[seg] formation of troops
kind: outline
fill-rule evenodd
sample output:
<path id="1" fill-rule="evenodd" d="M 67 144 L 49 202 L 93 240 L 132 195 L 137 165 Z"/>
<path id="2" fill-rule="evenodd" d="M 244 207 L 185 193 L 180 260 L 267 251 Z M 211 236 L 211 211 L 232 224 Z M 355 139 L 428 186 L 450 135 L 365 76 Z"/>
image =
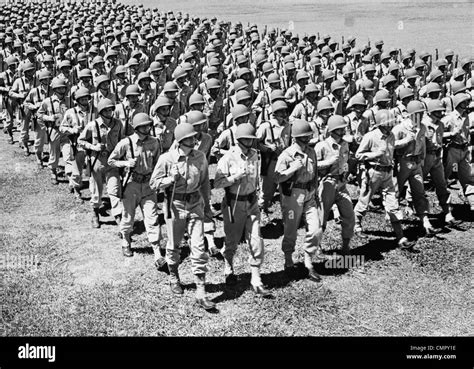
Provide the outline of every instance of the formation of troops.
<path id="1" fill-rule="evenodd" d="M 341 256 L 349 255 L 352 236 L 364 236 L 363 219 L 375 194 L 381 193 L 387 221 L 391 223 L 400 249 L 411 250 L 415 244 L 404 236 L 402 202 L 417 215 L 427 236 L 436 232 L 429 219 L 430 205 L 425 192 L 425 180 L 431 179 L 442 211 L 441 220 L 448 226 L 455 223 L 448 184 L 454 172 L 472 212 L 474 208 L 473 137 L 474 127 L 472 57 L 460 57 L 451 50 L 430 52 L 385 47 L 383 40 L 362 45 L 354 37 L 338 40 L 328 35 L 311 34 L 301 37 L 287 30 L 262 28 L 198 17 L 112 2 L 25 2 L 8 3 L 0 8 L 0 114 L 9 143 L 19 142 L 26 156 L 34 156 L 39 170 L 47 166 L 54 186 L 61 177 L 67 178 L 72 195 L 81 200 L 82 179 L 89 177 L 92 227 L 100 228 L 99 210 L 105 190 L 110 199 L 111 211 L 118 225 L 124 257 L 134 256 L 131 241 L 136 209 L 140 205 L 156 267 L 169 273 L 170 290 L 177 295 L 184 294 L 179 278 L 180 246 L 184 237 L 189 238 L 191 266 L 195 277 L 197 303 L 207 311 L 216 307 L 205 292 L 208 257 L 220 253 L 224 259 L 225 284 L 232 287 L 237 281 L 233 261 L 237 247 L 244 237 L 248 245 L 252 287 L 256 294 L 265 297 L 272 293 L 261 283 L 260 268 L 264 260 L 264 246 L 259 227 L 266 225 L 278 191 L 284 227 L 282 246 L 285 270 L 290 276 L 295 270 L 293 257 L 300 223 L 305 223 L 304 264 L 312 281 L 321 282 L 312 262 L 323 260 L 320 241 L 331 215 L 340 225 L 342 237 Z M 223 188 L 222 212 L 225 235 L 224 246 L 219 250 L 214 243 L 214 214 L 210 203 L 212 190 Z M 161 229 L 158 215 L 163 211 L 167 237 L 166 249 L 160 249 Z M 358 201 L 354 207 L 347 187 L 348 182 L 358 187 Z M 217 163 L 214 179 L 209 181 L 209 163 Z M 59 166 L 61 156 L 66 167 Z"/>

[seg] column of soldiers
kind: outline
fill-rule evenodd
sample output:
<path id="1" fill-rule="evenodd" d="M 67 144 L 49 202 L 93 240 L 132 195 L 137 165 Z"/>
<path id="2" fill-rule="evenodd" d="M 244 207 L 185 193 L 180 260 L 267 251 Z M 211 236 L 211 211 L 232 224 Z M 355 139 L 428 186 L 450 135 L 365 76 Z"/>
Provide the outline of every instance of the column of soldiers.
<path id="1" fill-rule="evenodd" d="M 180 246 L 185 235 L 189 236 L 192 271 L 196 279 L 196 302 L 207 311 L 216 307 L 205 294 L 208 255 L 223 254 L 225 283 L 229 286 L 235 285 L 234 254 L 243 237 L 248 244 L 252 287 L 256 294 L 265 297 L 272 294 L 261 281 L 260 268 L 264 259 L 264 246 L 259 228 L 269 222 L 275 195 L 279 191 L 284 228 L 282 247 L 285 271 L 291 276 L 295 270 L 293 256 L 301 220 L 306 225 L 303 248 L 309 280 L 321 282 L 312 262 L 324 260 L 320 243 L 332 212 L 342 229 L 341 255 L 350 255 L 353 235 L 364 237 L 363 217 L 372 205 L 371 198 L 381 191 L 386 216 L 402 249 L 412 250 L 415 243 L 404 236 L 402 202 L 415 212 L 428 236 L 437 232 L 428 218 L 430 206 L 424 185 L 428 177 L 433 182 L 445 225 L 455 224 L 449 182 L 455 170 L 470 210 L 474 212 L 473 145 L 474 120 L 472 58 L 460 58 L 448 49 L 443 54 L 384 48 L 383 40 L 360 47 L 353 36 L 340 43 L 328 35 L 297 35 L 282 29 L 262 30 L 251 24 L 217 22 L 216 17 L 209 19 L 112 2 L 12 2 L 0 7 L 0 66 L 1 120 L 10 145 L 17 139 L 26 156 L 33 154 L 39 170 L 47 163 L 54 186 L 62 176 L 67 178 L 71 192 L 80 201 L 83 179 L 89 177 L 92 227 L 101 227 L 99 212 L 105 187 L 118 228 L 124 257 L 132 257 L 131 237 L 136 209 L 140 206 L 158 270 L 168 269 L 171 291 L 178 296 L 184 293 L 179 278 Z M 212 239 L 215 228 L 210 202 L 212 189 L 224 188 L 222 207 L 225 235 L 224 247 L 219 250 Z M 161 251 L 159 213 L 164 212 L 167 238 L 166 249 Z M 358 187 L 358 201 L 354 208 L 347 187 L 349 183 Z M 209 176 L 208 163 L 218 163 L 212 188 Z"/>

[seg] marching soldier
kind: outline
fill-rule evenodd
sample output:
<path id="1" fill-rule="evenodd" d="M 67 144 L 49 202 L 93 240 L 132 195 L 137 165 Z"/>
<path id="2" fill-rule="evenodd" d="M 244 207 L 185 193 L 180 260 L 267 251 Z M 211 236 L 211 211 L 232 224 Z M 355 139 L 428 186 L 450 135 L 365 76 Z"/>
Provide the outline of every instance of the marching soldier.
<path id="1" fill-rule="evenodd" d="M 425 139 L 426 133 L 426 128 L 421 122 L 425 109 L 425 105 L 420 101 L 414 100 L 407 105 L 407 112 L 409 116 L 394 127 L 392 131 L 395 138 L 394 149 L 395 147 L 395 155 L 399 164 L 397 176 L 398 187 L 400 196 L 403 192 L 403 187 L 408 180 L 415 210 L 418 216 L 423 221 L 423 226 L 427 235 L 432 235 L 435 231 L 428 218 L 428 201 L 425 195 L 423 176 L 422 163 L 424 163 L 426 152 L 426 143 Z"/>
<path id="2" fill-rule="evenodd" d="M 145 227 L 147 232 L 148 239 L 152 246 L 154 253 L 155 266 L 160 270 L 167 261 L 161 256 L 159 244 L 161 233 L 158 217 L 157 192 L 150 188 L 151 175 L 158 160 L 161 150 L 159 140 L 150 135 L 153 121 L 146 113 L 140 112 L 133 117 L 132 124 L 134 130 L 133 134 L 121 140 L 113 150 L 108 159 L 108 164 L 114 168 L 126 168 L 122 191 L 122 202 L 123 208 L 121 221 L 119 226 L 122 237 L 122 252 L 125 257 L 133 257 L 131 246 L 131 235 L 133 228 L 137 205 L 142 209 Z"/>
<path id="3" fill-rule="evenodd" d="M 168 240 L 166 248 L 166 259 L 170 275 L 170 284 L 171 292 L 178 295 L 182 295 L 183 291 L 180 281 L 178 269 L 180 259 L 179 246 L 186 230 L 190 236 L 191 258 L 191 264 L 196 284 L 196 301 L 198 305 L 206 310 L 211 310 L 215 309 L 215 303 L 209 300 L 205 291 L 205 277 L 207 270 L 208 255 L 205 251 L 203 229 L 204 207 L 204 199 L 209 191 L 208 163 L 203 153 L 195 149 L 195 137 L 196 133 L 192 125 L 188 123 L 181 123 L 175 129 L 174 134 L 179 146 L 160 156 L 151 177 L 150 183 L 151 189 L 165 191 L 167 212 L 166 221 Z"/>
<path id="4" fill-rule="evenodd" d="M 51 184 L 58 185 L 58 172 L 57 172 L 60 154 L 60 145 L 65 142 L 65 136 L 59 131 L 59 127 L 67 108 L 65 99 L 67 86 L 65 81 L 63 79 L 56 77 L 51 83 L 51 88 L 53 92 L 51 96 L 45 97 L 37 113 L 38 119 L 38 123 L 46 133 L 49 144 L 49 157 L 48 166 L 51 171 Z"/>
<path id="5" fill-rule="evenodd" d="M 447 141 L 447 153 L 445 165 L 445 177 L 447 181 L 453 172 L 453 167 L 457 165 L 458 178 L 470 206 L 470 210 L 474 212 L 474 181 L 473 183 L 470 162 L 470 153 L 468 149 L 470 140 L 469 121 L 467 110 L 469 105 L 470 97 L 468 93 L 462 93 L 457 95 L 453 98 L 453 102 L 455 110 L 442 119 L 443 124 L 444 122 L 445 129 L 443 137 Z"/>
<path id="6" fill-rule="evenodd" d="M 260 215 L 257 192 L 259 184 L 259 156 L 257 150 L 253 148 L 256 139 L 254 127 L 248 122 L 237 126 L 235 138 L 238 142 L 219 160 L 214 184 L 216 188 L 225 188 L 225 196 L 222 203 L 222 211 L 224 222 L 224 229 L 226 236 L 224 246 L 221 252 L 224 257 L 225 263 L 224 273 L 226 285 L 232 286 L 237 283 L 233 262 L 235 253 L 244 231 L 246 240 L 250 249 L 249 261 L 251 269 L 251 285 L 256 294 L 266 297 L 272 294 L 263 285 L 260 274 L 260 267 L 264 258 L 264 245 L 260 233 Z"/>
<path id="7" fill-rule="evenodd" d="M 293 143 L 281 153 L 276 164 L 275 171 L 276 181 L 280 187 L 282 211 L 283 215 L 284 233 L 282 244 L 282 248 L 285 258 L 285 271 L 291 275 L 294 269 L 293 255 L 297 238 L 297 230 L 300 224 L 303 212 L 305 216 L 306 230 L 304 245 L 304 264 L 308 271 L 309 277 L 312 281 L 318 282 L 322 281 L 319 275 L 314 269 L 312 260 L 315 253 L 320 258 L 320 244 L 323 232 L 322 228 L 323 214 L 317 190 L 318 185 L 316 152 L 309 144 L 313 132 L 308 122 L 299 119 L 294 121 L 291 134 Z"/>
<path id="8" fill-rule="evenodd" d="M 89 121 L 89 105 L 90 93 L 88 89 L 82 87 L 77 90 L 75 94 L 76 104 L 65 112 L 63 119 L 59 128 L 60 133 L 68 137 L 69 142 L 65 142 L 62 147 L 63 158 L 65 161 L 65 172 L 69 180 L 69 185 L 70 189 L 74 194 L 77 199 L 81 200 L 82 173 L 85 161 L 85 153 L 83 149 L 78 146 L 77 139 L 80 134 Z"/>
<path id="9" fill-rule="evenodd" d="M 346 188 L 347 175 L 349 174 L 349 168 L 348 164 L 349 154 L 349 145 L 343 138 L 345 134 L 347 125 L 343 117 L 339 115 L 334 115 L 329 118 L 327 127 L 328 137 L 324 140 L 316 144 L 315 149 L 316 155 L 318 162 L 318 169 L 321 180 L 319 194 L 324 212 L 323 229 L 325 229 L 331 208 L 335 204 L 337 205 L 342 228 L 342 253 L 345 255 L 350 254 L 350 241 L 353 235 L 355 221 L 355 217 L 351 198 Z"/>
<path id="10" fill-rule="evenodd" d="M 99 103 L 97 108 L 98 118 L 89 122 L 81 133 L 78 139 L 79 146 L 89 151 L 87 160 L 90 162 L 90 167 L 91 175 L 89 181 L 89 189 L 91 193 L 91 198 L 90 202 L 92 209 L 92 228 L 100 228 L 99 213 L 103 192 L 103 186 L 106 185 L 111 205 L 111 212 L 118 226 L 121 220 L 122 208 L 120 200 L 121 191 L 120 184 L 120 177 L 118 169 L 109 165 L 107 161 L 109 156 L 119 141 L 123 138 L 125 134 L 122 123 L 113 117 L 115 106 L 113 101 L 107 98 L 103 98 Z"/>
<path id="11" fill-rule="evenodd" d="M 395 138 L 391 130 L 395 122 L 395 118 L 387 109 L 382 109 L 376 113 L 376 123 L 373 130 L 368 132 L 363 138 L 356 153 L 356 158 L 365 164 L 360 193 L 359 198 L 354 210 L 356 216 L 355 233 L 362 236 L 362 220 L 369 207 L 369 204 L 372 197 L 379 189 L 383 191 L 384 195 L 384 207 L 389 216 L 399 246 L 408 250 L 413 248 L 414 243 L 409 241 L 404 235 L 401 224 L 402 214 L 400 210 L 397 196 L 395 186 L 392 179 L 393 175 L 393 158 L 395 146 Z"/>

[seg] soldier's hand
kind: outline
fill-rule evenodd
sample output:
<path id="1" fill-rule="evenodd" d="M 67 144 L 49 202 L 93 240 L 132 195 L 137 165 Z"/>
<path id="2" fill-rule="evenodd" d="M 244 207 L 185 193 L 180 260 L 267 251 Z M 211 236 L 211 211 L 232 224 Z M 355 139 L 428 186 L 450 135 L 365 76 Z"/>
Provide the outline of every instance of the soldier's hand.
<path id="1" fill-rule="evenodd" d="M 98 152 L 102 151 L 102 144 L 98 143 L 94 145 L 92 145 L 91 150 Z"/>
<path id="2" fill-rule="evenodd" d="M 247 172 L 245 167 L 241 167 L 233 176 L 235 181 L 239 180 L 246 176 Z"/>
<path id="3" fill-rule="evenodd" d="M 134 168 L 135 167 L 137 162 L 137 158 L 131 158 L 129 159 L 128 159 L 127 163 L 127 167 L 132 168 Z"/>
<path id="4" fill-rule="evenodd" d="M 303 160 L 300 158 L 298 158 L 290 164 L 290 167 L 293 172 L 295 172 L 300 169 L 304 166 Z"/>
<path id="5" fill-rule="evenodd" d="M 405 139 L 407 142 L 411 142 L 415 140 L 416 138 L 416 134 L 413 132 L 409 132 L 407 136 L 406 135 Z"/>
<path id="6" fill-rule="evenodd" d="M 172 177 L 173 181 L 175 182 L 179 180 L 180 174 L 177 165 L 173 165 L 170 170 L 170 172 L 169 176 Z"/>
<path id="7" fill-rule="evenodd" d="M 267 144 L 267 146 L 269 150 L 270 151 L 275 152 L 277 149 L 277 145 L 273 143 L 271 144 Z"/>

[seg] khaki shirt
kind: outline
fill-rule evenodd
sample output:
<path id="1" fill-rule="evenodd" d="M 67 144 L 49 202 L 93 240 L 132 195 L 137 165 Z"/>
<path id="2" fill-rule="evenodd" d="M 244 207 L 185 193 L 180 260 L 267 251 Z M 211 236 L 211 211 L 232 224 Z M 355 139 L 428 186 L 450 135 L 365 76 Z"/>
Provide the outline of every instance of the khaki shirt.
<path id="1" fill-rule="evenodd" d="M 368 162 L 372 165 L 390 166 L 393 165 L 393 159 L 395 144 L 395 138 L 392 132 L 385 136 L 379 129 L 374 129 L 364 136 L 356 153 L 356 158 L 360 160 L 361 154 L 366 154 L 368 157 Z M 380 157 L 374 158 L 381 152 L 384 154 Z M 371 153 L 375 154 L 371 155 Z"/>
<path id="2" fill-rule="evenodd" d="M 452 142 L 458 144 L 465 144 L 470 142 L 469 125 L 469 117 L 466 115 L 465 117 L 461 116 L 456 109 L 449 114 L 444 117 L 442 121 L 444 125 L 445 132 L 451 132 L 459 130 L 459 133 L 452 138 Z"/>
<path id="3" fill-rule="evenodd" d="M 119 168 L 127 166 L 128 159 L 135 158 L 138 159 L 134 168 L 133 166 L 133 171 L 138 174 L 147 175 L 152 173 L 157 162 L 161 151 L 161 145 L 156 137 L 148 136 L 143 140 L 139 139 L 138 135 L 135 133 L 130 136 L 123 139 L 119 142 L 112 152 L 108 160 L 110 166 Z M 129 145 L 131 141 L 132 146 Z"/>
<path id="4" fill-rule="evenodd" d="M 175 183 L 175 193 L 185 194 L 200 191 L 207 196 L 210 188 L 208 170 L 208 163 L 205 156 L 202 152 L 193 149 L 186 157 L 185 153 L 179 148 L 169 151 L 159 156 L 158 161 L 151 176 L 150 185 L 153 190 L 163 190 L 167 186 L 163 183 L 163 179 L 171 176 L 171 170 L 175 165 L 180 176 Z"/>
<path id="5" fill-rule="evenodd" d="M 343 141 L 339 144 L 335 141 L 333 137 L 329 136 L 329 137 L 322 141 L 316 144 L 315 149 L 316 154 L 318 162 L 318 166 L 319 170 L 323 172 L 328 176 L 332 175 L 337 176 L 344 174 L 348 172 L 349 147 L 347 142 Z M 331 165 L 329 163 L 334 156 L 339 156 L 339 160 L 335 163 Z"/>
<path id="6" fill-rule="evenodd" d="M 275 182 L 280 183 L 287 181 L 292 177 L 296 178 L 296 181 L 303 183 L 313 182 L 315 188 L 317 185 L 317 171 L 318 171 L 316 154 L 313 148 L 309 146 L 303 151 L 297 143 L 294 143 L 283 151 L 278 158 L 275 169 Z M 296 172 L 289 176 L 282 173 L 290 167 L 290 164 L 300 157 L 305 165 Z"/>
<path id="7" fill-rule="evenodd" d="M 251 149 L 247 156 L 244 154 L 239 146 L 234 146 L 218 161 L 214 184 L 214 188 L 222 188 L 229 187 L 229 189 L 232 194 L 247 195 L 256 191 L 258 187 L 260 162 L 257 150 Z M 245 167 L 247 175 L 237 181 L 234 180 L 234 176 L 241 167 Z"/>
<path id="8" fill-rule="evenodd" d="M 395 142 L 396 154 L 401 157 L 415 156 L 419 156 L 424 160 L 426 149 L 425 137 L 426 135 L 426 128 L 422 123 L 418 128 L 410 118 L 408 118 L 403 120 L 400 124 L 396 125 L 392 130 L 395 138 Z M 415 140 L 410 141 L 407 145 L 406 141 L 406 137 L 408 137 L 409 133 L 415 133 Z"/>
<path id="9" fill-rule="evenodd" d="M 436 122 L 426 114 L 425 114 L 422 120 L 422 122 L 426 128 L 426 132 L 425 136 L 426 142 L 426 149 L 427 153 L 437 150 L 442 148 L 443 142 L 444 125 L 440 122 Z"/>

